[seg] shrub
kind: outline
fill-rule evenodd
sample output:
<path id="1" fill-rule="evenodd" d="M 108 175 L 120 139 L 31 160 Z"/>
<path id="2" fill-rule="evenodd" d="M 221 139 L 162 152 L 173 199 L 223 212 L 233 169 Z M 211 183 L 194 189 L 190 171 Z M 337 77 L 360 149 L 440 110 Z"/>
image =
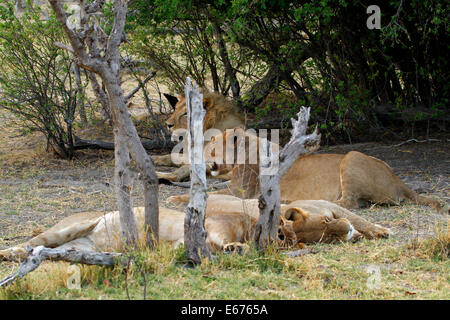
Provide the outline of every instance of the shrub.
<path id="1" fill-rule="evenodd" d="M 47 137 L 47 149 L 51 148 L 62 157 L 70 159 L 74 154 L 72 130 L 74 125 L 74 116 L 78 98 L 76 83 L 71 68 L 74 62 L 69 52 L 56 47 L 54 42 L 64 42 L 63 31 L 53 15 L 44 20 L 40 9 L 29 6 L 23 14 L 15 17 L 13 6 L 10 1 L 0 0 L 0 70 L 1 102 L 0 107 L 8 110 L 16 116 L 20 125 L 25 128 L 42 132 Z"/>

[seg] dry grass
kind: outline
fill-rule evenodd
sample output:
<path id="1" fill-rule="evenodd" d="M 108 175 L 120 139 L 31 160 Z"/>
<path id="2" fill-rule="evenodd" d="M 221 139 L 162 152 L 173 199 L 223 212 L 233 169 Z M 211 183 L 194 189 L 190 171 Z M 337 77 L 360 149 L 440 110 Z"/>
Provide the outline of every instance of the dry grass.
<path id="1" fill-rule="evenodd" d="M 64 263 L 46 263 L 38 270 L 0 292 L 0 299 L 128 299 L 143 299 L 145 289 L 145 298 L 150 299 L 412 299 L 445 299 L 449 297 L 449 265 L 447 259 L 441 259 L 434 255 L 424 255 L 406 245 L 401 246 L 392 241 L 363 241 L 357 244 L 317 245 L 318 253 L 297 258 L 287 258 L 274 250 L 261 254 L 252 249 L 246 256 L 218 254 L 212 261 L 204 260 L 202 265 L 193 269 L 184 268 L 184 249 L 175 249 L 164 243 L 155 251 L 142 250 L 132 254 L 136 260 L 129 268 L 119 267 L 112 269 L 88 266 L 81 266 L 81 290 L 68 290 L 66 284 L 68 264 Z M 371 282 L 371 268 L 379 271 L 379 282 Z"/>

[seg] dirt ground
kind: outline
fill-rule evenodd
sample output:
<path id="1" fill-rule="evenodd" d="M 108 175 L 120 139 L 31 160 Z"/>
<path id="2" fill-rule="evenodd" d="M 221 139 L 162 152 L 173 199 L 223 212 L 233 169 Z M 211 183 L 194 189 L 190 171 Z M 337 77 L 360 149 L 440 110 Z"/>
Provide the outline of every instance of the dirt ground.
<path id="1" fill-rule="evenodd" d="M 111 183 L 112 179 L 114 160 L 112 151 L 82 151 L 71 161 L 56 158 L 45 151 L 45 139 L 38 133 L 23 135 L 15 128 L 9 126 L 8 121 L 2 119 L 0 126 L 0 211 L 0 249 L 24 241 L 51 226 L 65 217 L 78 212 L 87 211 L 109 211 L 117 208 Z M 345 153 L 352 150 L 357 150 L 378 158 L 388 163 L 399 176 L 415 191 L 439 199 L 442 204 L 448 203 L 450 198 L 450 144 L 448 138 L 432 142 L 394 142 L 390 144 L 369 143 L 323 147 L 319 152 Z M 403 242 L 414 238 L 433 235 L 436 222 L 445 222 L 447 217 L 435 213 L 431 208 L 409 204 L 398 206 L 385 207 L 375 206 L 357 212 L 370 220 L 392 229 L 394 233 L 393 238 Z M 189 189 L 173 186 L 161 185 L 159 195 L 160 205 L 172 207 L 177 207 L 166 203 L 165 199 L 172 195 L 187 193 Z M 135 206 L 142 205 L 142 188 L 136 177 L 133 189 L 133 202 Z M 99 137 L 106 137 L 110 134 L 104 128 L 96 131 Z M 161 171 L 173 170 L 173 168 L 156 168 Z"/>

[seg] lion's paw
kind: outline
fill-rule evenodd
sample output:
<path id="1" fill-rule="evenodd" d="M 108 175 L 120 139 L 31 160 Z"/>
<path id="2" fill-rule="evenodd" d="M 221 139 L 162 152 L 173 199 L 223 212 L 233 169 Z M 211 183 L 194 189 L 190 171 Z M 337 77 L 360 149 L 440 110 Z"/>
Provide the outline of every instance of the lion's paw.
<path id="1" fill-rule="evenodd" d="M 242 243 L 238 242 L 234 242 L 226 244 L 225 244 L 223 248 L 223 251 L 227 253 L 233 253 L 244 254 L 248 252 L 250 248 L 247 244 Z"/>

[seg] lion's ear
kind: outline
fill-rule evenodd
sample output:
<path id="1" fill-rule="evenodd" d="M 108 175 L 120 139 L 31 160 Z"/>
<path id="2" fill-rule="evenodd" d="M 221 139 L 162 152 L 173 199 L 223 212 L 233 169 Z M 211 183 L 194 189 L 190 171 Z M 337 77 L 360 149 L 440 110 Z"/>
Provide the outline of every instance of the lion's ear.
<path id="1" fill-rule="evenodd" d="M 309 216 L 309 214 L 301 209 L 301 208 L 294 207 L 289 209 L 285 212 L 285 218 L 292 221 L 296 221 L 302 219 L 302 220 L 306 220 Z"/>
<path id="2" fill-rule="evenodd" d="M 179 100 L 180 99 L 176 97 L 166 93 L 162 94 L 164 95 L 172 107 L 175 108 L 175 107 Z"/>
<path id="3" fill-rule="evenodd" d="M 208 110 L 209 109 L 213 107 L 214 106 L 214 102 L 213 98 L 209 97 L 205 97 L 204 99 L 203 97 L 203 103 L 204 109 Z"/>
<path id="4" fill-rule="evenodd" d="M 284 217 L 282 216 L 284 215 L 280 215 L 280 224 L 281 226 L 285 225 L 288 220 Z"/>

